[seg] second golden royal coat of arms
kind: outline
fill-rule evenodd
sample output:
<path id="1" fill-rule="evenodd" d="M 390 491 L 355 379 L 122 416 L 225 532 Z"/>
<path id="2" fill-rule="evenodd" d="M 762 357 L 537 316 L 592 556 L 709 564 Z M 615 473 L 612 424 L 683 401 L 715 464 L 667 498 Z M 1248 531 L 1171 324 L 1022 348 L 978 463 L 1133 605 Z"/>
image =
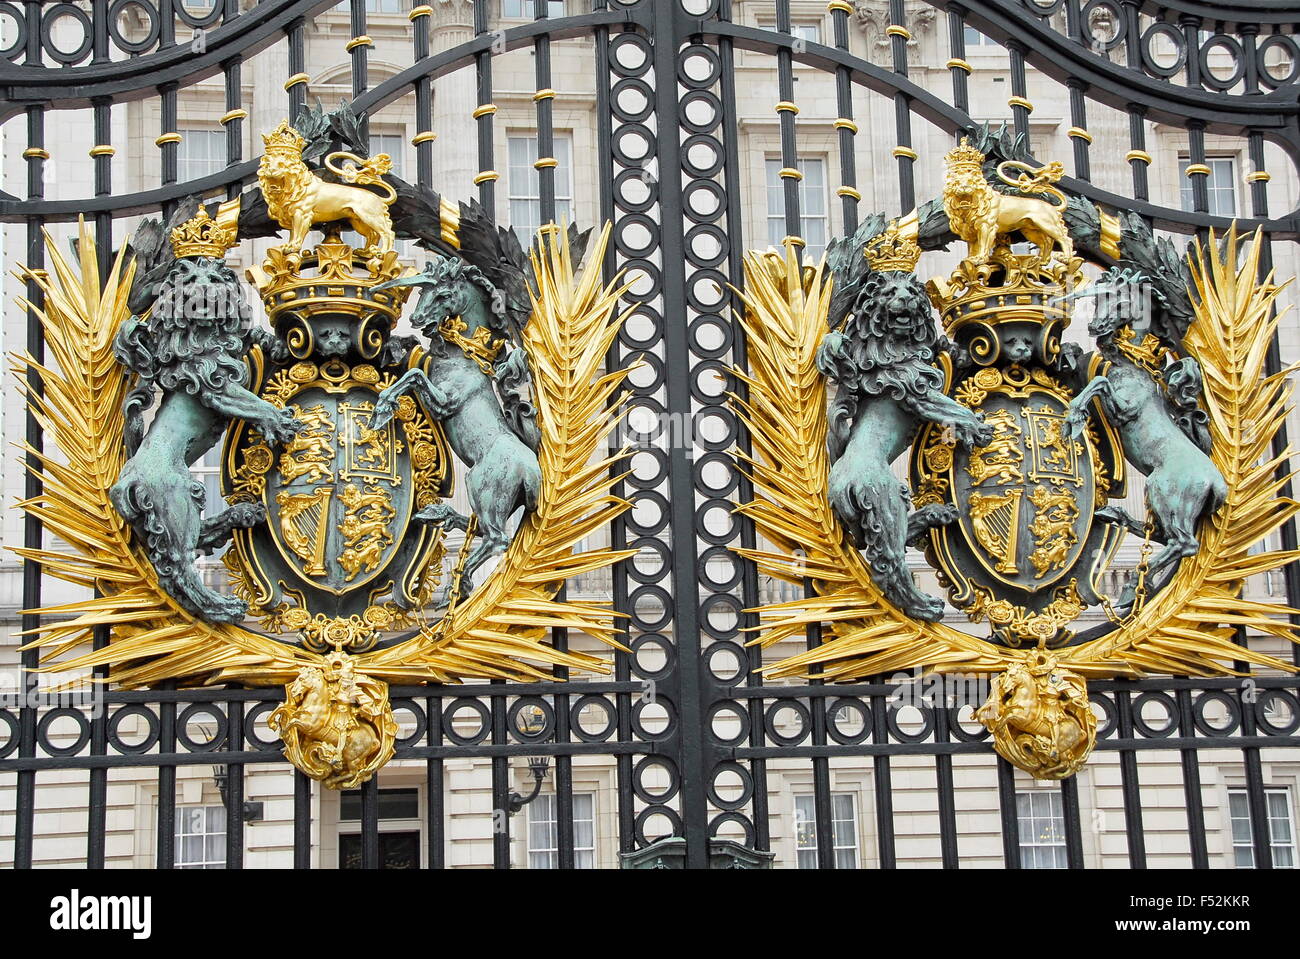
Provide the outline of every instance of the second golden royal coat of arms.
<path id="1" fill-rule="evenodd" d="M 1287 390 L 1261 369 L 1278 285 L 1258 278 L 1258 246 L 1231 233 L 1181 257 L 1134 213 L 1118 217 L 1058 187 L 1063 168 L 1033 164 L 1020 137 L 975 130 L 946 156 L 945 194 L 899 221 L 867 216 L 854 235 L 834 242 L 821 265 L 803 265 L 795 249 L 749 255 L 744 273 L 750 395 L 737 409 L 755 438 L 755 499 L 742 507 L 770 546 L 744 551 L 767 574 L 809 586 L 805 599 L 762 607 L 758 643 L 769 647 L 823 623 L 827 640 L 766 668 L 768 675 L 855 681 L 914 669 L 985 676 L 989 694 L 975 712 L 1001 755 L 1038 778 L 1063 778 L 1080 769 L 1097 739 L 1097 716 L 1087 696 L 1088 679 L 1157 673 L 1231 675 L 1241 660 L 1282 670 L 1288 663 L 1234 642 L 1238 627 L 1296 640 L 1284 608 L 1243 597 L 1245 576 L 1284 565 L 1291 557 L 1254 548 L 1292 511 L 1257 458 L 1286 415 Z M 945 603 L 919 586 L 907 548 L 920 550 L 950 602 L 972 625 L 959 630 L 943 621 Z M 914 273 L 923 250 L 964 245 L 957 268 L 923 283 Z M 1090 305 L 1091 352 L 1062 339 L 1079 305 Z M 1107 572 L 1127 537 L 1135 537 L 1137 562 L 1115 591 Z M 1145 515 L 1133 517 L 1118 501 L 1137 477 L 1143 484 Z M 900 483 L 894 464 L 906 452 L 909 483 Z M 1078 622 L 1089 606 L 1102 612 L 1091 626 Z M 1089 281 L 1085 263 L 1103 271 Z"/>

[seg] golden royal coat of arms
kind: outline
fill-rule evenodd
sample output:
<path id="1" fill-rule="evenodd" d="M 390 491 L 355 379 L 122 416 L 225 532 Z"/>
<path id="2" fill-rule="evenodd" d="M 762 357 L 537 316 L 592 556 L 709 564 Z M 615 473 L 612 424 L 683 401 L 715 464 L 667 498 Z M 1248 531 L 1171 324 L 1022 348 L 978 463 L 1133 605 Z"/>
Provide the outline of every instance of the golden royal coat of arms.
<path id="1" fill-rule="evenodd" d="M 753 435 L 755 499 L 742 507 L 772 548 L 742 551 L 770 575 L 813 587 L 804 599 L 763 607 L 756 643 L 769 646 L 824 623 L 829 640 L 768 667 L 767 674 L 851 681 L 910 669 L 989 676 L 989 695 L 976 712 L 1002 756 L 1040 779 L 1077 773 L 1096 743 L 1097 717 L 1086 695 L 1088 679 L 1149 674 L 1234 675 L 1234 660 L 1286 671 L 1290 664 L 1236 642 L 1240 629 L 1297 641 L 1290 609 L 1244 596 L 1245 578 L 1296 558 L 1256 546 L 1297 511 L 1297 504 L 1275 495 L 1288 458 L 1267 451 L 1289 408 L 1287 373 L 1264 375 L 1265 349 L 1276 328 L 1277 283 L 1259 275 L 1259 240 L 1243 240 L 1234 230 L 1181 257 L 1137 215 L 1112 216 L 1056 187 L 1063 168 L 1031 164 L 1020 139 L 984 130 L 948 153 L 944 195 L 898 222 L 874 214 L 814 267 L 802 265 L 795 249 L 748 255 L 743 296 L 749 344 L 748 397 L 736 407 Z M 942 622 L 945 602 L 920 590 L 906 559 L 909 545 L 922 551 L 948 598 L 976 627 L 966 632 Z M 966 248 L 956 270 L 923 283 L 914 273 L 922 252 L 955 242 Z M 1125 537 L 1137 537 L 1138 561 L 1116 596 L 1105 592 L 1106 574 Z M 1091 305 L 1092 352 L 1063 342 L 1062 335 L 1079 305 Z M 1146 516 L 1132 517 L 1116 501 L 1141 474 Z M 1103 611 L 1100 624 L 1081 629 L 1077 621 L 1090 606 Z M 908 455 L 909 482 L 900 485 L 893 464 Z M 1085 262 L 1103 272 L 1089 281 Z"/>
<path id="2" fill-rule="evenodd" d="M 552 667 L 605 671 L 602 658 L 548 644 L 550 626 L 566 626 L 618 647 L 616 614 L 604 604 L 556 599 L 565 578 L 616 562 L 622 551 L 573 552 L 578 539 L 628 506 L 610 493 L 613 462 L 602 453 L 622 375 L 604 373 L 604 349 L 620 329 L 619 286 L 599 279 L 606 233 L 591 240 L 586 270 L 575 270 L 590 234 L 544 226 L 529 251 L 475 203 L 453 206 L 434 193 L 393 178 L 388 156 L 365 157 L 352 123 L 316 110 L 267 133 L 257 186 L 225 204 L 188 203 L 167 223 L 145 222 L 106 276 L 99 276 L 93 240 L 83 224 L 76 264 L 50 243 L 51 272 L 30 275 L 46 294 L 41 317 L 53 362 L 39 369 L 46 389 L 29 402 L 58 442 L 58 453 L 30 453 L 45 491 L 24 505 L 70 547 L 24 551 L 48 572 L 95 591 L 94 597 L 52 610 L 35 641 L 61 671 L 108 665 L 108 679 L 126 687 L 231 682 L 284 688 L 284 702 L 267 717 L 294 765 L 331 788 L 355 788 L 393 757 L 397 731 L 388 684 L 547 678 Z M 282 236 L 247 276 L 265 309 L 268 327 L 253 321 L 244 283 L 226 263 L 227 250 L 247 237 Z M 210 449 L 220 449 L 223 510 L 211 515 L 190 467 Z M 195 555 L 222 549 L 233 590 L 216 590 L 200 576 Z M 428 260 L 419 271 L 398 259 L 399 239 L 422 245 Z M 456 461 L 463 465 L 469 515 L 452 508 Z M 104 627 L 112 637 L 101 649 L 81 650 Z M 406 306 L 414 337 L 393 332 Z M 446 554 L 452 532 L 462 533 L 454 559 Z"/>

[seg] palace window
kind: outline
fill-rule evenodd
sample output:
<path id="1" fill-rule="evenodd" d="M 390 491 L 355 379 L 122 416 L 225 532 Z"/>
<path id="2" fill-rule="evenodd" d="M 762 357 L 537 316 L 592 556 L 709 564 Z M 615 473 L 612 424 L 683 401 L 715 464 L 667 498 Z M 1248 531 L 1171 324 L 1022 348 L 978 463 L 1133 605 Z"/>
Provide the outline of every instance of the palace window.
<path id="1" fill-rule="evenodd" d="M 501 7 L 501 17 L 509 19 L 534 19 L 536 15 L 536 3 L 532 0 L 502 0 Z M 546 0 L 546 15 L 551 18 L 559 18 L 565 15 L 565 0 Z"/>
<path id="2" fill-rule="evenodd" d="M 800 234 L 805 242 L 805 251 L 812 260 L 819 258 L 825 250 L 828 240 L 828 199 L 824 158 L 800 157 L 795 168 L 804 176 L 799 182 Z M 768 243 L 779 248 L 786 234 L 784 181 L 780 175 L 782 164 L 779 158 L 766 159 L 766 176 Z"/>
<path id="3" fill-rule="evenodd" d="M 1017 806 L 1019 839 L 1022 868 L 1067 868 L 1066 844 L 1062 798 L 1059 791 L 1032 790 L 1017 792 Z"/>
<path id="4" fill-rule="evenodd" d="M 533 165 L 538 158 L 537 136 L 533 135 L 521 135 L 508 138 L 508 158 L 509 220 L 525 249 L 532 243 L 537 230 L 543 223 L 540 180 L 540 171 Z M 558 164 L 555 168 L 555 222 L 560 223 L 573 223 L 572 144 L 570 137 L 556 134 L 553 141 L 553 154 Z"/>
<path id="5" fill-rule="evenodd" d="M 966 47 L 975 47 L 996 48 L 1000 46 L 996 41 L 982 33 L 972 26 L 966 25 L 964 28 L 964 42 Z"/>
<path id="6" fill-rule="evenodd" d="M 820 21 L 806 21 L 802 22 L 792 22 L 789 34 L 797 39 L 812 43 L 822 43 L 822 25 Z M 777 28 L 775 21 L 759 22 L 759 28 L 775 32 Z"/>
<path id="7" fill-rule="evenodd" d="M 1272 788 L 1265 790 L 1265 803 L 1268 820 L 1269 842 L 1274 868 L 1297 868 L 1295 831 L 1288 788 Z M 1233 789 L 1228 792 L 1235 867 L 1240 868 L 1255 868 L 1255 861 L 1248 793 L 1246 789 Z"/>
<path id="8" fill-rule="evenodd" d="M 226 863 L 226 808 L 221 805 L 177 807 L 176 811 L 175 867 L 189 869 L 215 869 L 224 868 Z"/>
<path id="9" fill-rule="evenodd" d="M 1211 171 L 1206 180 L 1208 199 L 1208 212 L 1213 215 L 1228 217 L 1237 215 L 1236 182 L 1236 159 L 1228 156 L 1210 156 L 1204 161 Z M 1192 179 L 1185 174 L 1191 162 L 1189 158 L 1184 157 L 1179 159 L 1179 169 L 1182 209 L 1191 212 L 1195 208 Z"/>
<path id="10" fill-rule="evenodd" d="M 377 794 L 379 828 L 378 841 L 379 851 L 378 861 L 380 869 L 419 869 L 421 864 L 421 825 L 418 790 L 414 788 L 379 789 Z M 358 869 L 362 867 L 362 836 L 358 830 L 362 816 L 361 789 L 342 792 L 340 799 L 339 869 Z"/>
<path id="11" fill-rule="evenodd" d="M 366 0 L 366 12 L 397 14 L 403 12 L 404 0 Z"/>
<path id="12" fill-rule="evenodd" d="M 541 869 L 554 869 L 559 867 L 558 811 L 556 794 L 545 793 L 537 796 L 526 808 L 528 812 L 528 868 Z M 595 798 L 593 793 L 574 793 L 573 801 L 574 862 L 577 869 L 595 869 Z"/>
<path id="13" fill-rule="evenodd" d="M 859 869 L 858 852 L 858 834 L 854 793 L 834 793 L 831 798 L 833 852 L 836 869 Z M 815 795 L 809 794 L 795 796 L 795 831 L 798 869 L 814 869 L 818 867 L 817 848 L 817 833 Z"/>
<path id="14" fill-rule="evenodd" d="M 225 129 L 191 128 L 180 128 L 179 132 L 182 138 L 177 147 L 177 172 L 178 182 L 188 182 L 224 170 L 227 162 L 227 135 Z"/>

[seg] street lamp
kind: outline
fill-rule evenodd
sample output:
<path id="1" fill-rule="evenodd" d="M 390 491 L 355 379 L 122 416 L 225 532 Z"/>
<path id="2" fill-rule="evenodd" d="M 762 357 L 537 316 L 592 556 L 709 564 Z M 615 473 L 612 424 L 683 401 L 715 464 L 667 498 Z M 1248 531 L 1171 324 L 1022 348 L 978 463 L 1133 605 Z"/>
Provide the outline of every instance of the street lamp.
<path id="1" fill-rule="evenodd" d="M 229 815 L 231 811 L 231 802 L 229 794 L 229 767 L 225 764 L 213 764 L 212 769 L 213 780 L 222 799 L 222 803 Z M 260 801 L 250 801 L 244 800 L 239 814 L 241 819 L 245 823 L 260 821 L 264 815 L 264 803 Z"/>
<path id="2" fill-rule="evenodd" d="M 229 815 L 232 811 L 229 793 L 229 765 L 213 763 L 212 768 L 212 779 L 221 797 L 223 806 Z M 264 803 L 260 801 L 243 801 L 239 816 L 243 822 L 248 823 L 261 820 L 264 815 Z M 217 731 L 215 727 L 211 728 L 205 723 L 194 723 L 195 726 L 211 739 L 216 737 Z M 216 751 L 229 751 L 228 739 Z"/>
<path id="3" fill-rule="evenodd" d="M 538 797 L 542 784 L 549 772 L 549 755 L 527 757 L 528 768 L 533 778 L 532 788 L 526 797 L 513 789 L 508 796 L 508 810 L 510 815 L 517 813 Z M 545 712 L 540 706 L 533 705 L 519 711 L 516 716 L 516 726 L 520 733 L 526 736 L 537 736 L 545 727 Z"/>

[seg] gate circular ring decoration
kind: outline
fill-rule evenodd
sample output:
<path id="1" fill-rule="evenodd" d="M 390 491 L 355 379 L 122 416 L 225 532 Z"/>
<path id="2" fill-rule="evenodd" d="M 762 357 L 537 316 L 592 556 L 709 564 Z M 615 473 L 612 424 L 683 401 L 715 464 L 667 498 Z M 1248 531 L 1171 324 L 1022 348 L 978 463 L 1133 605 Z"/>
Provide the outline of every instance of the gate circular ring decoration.
<path id="1" fill-rule="evenodd" d="M 176 719 L 175 734 L 178 741 L 190 752 L 209 752 L 221 749 L 228 742 L 229 722 L 227 715 L 211 703 L 199 702 L 188 706 L 180 712 Z M 212 737 L 204 741 L 195 740 L 190 734 L 190 725 L 200 717 L 211 720 L 214 730 Z"/>
<path id="2" fill-rule="evenodd" d="M 158 717 L 144 706 L 138 705 L 128 705 L 118 708 L 110 717 L 107 730 L 107 741 L 115 749 L 124 754 L 143 754 L 153 748 L 159 742 L 160 724 Z M 133 744 L 127 743 L 123 737 L 120 727 L 123 722 L 132 717 L 144 720 L 146 731 L 140 742 Z"/>

